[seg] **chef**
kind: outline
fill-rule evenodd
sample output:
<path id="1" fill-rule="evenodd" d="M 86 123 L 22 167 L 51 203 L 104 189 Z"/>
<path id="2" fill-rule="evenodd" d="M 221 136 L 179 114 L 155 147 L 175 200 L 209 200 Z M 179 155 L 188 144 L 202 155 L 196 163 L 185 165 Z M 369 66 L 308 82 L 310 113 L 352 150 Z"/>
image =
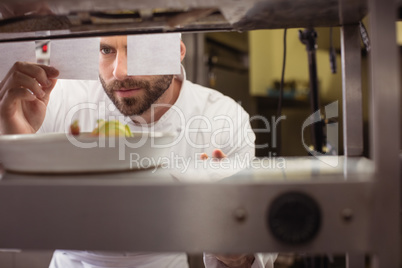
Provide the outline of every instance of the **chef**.
<path id="1" fill-rule="evenodd" d="M 21 62 L 16 62 L 4 78 L 0 84 L 0 133 L 5 134 L 14 134 L 56 132 L 67 132 L 71 123 L 71 118 L 67 116 L 71 110 L 82 105 L 94 104 L 95 109 L 75 109 L 74 120 L 79 120 L 82 131 L 91 131 L 98 119 L 117 118 L 127 124 L 132 131 L 159 131 L 178 132 L 180 137 L 170 150 L 179 156 L 194 160 L 201 158 L 251 159 L 254 155 L 254 144 L 255 138 L 249 123 L 249 115 L 232 99 L 214 90 L 194 84 L 187 80 L 183 66 L 179 75 L 164 75 L 132 76 L 127 74 L 127 37 L 123 36 L 101 37 L 99 51 L 99 81 L 57 80 L 60 71 L 50 66 Z M 80 267 L 84 268 L 125 267 L 188 267 L 186 255 L 182 253 L 172 253 L 166 254 L 143 252 L 101 252 L 56 250 L 49 267 Z M 276 254 L 244 254 L 232 255 L 204 254 L 205 267 L 273 267 Z M 184 58 L 186 51 L 184 43 L 180 40 L 180 62 Z M 210 178 L 217 177 L 222 173 L 212 171 Z"/>

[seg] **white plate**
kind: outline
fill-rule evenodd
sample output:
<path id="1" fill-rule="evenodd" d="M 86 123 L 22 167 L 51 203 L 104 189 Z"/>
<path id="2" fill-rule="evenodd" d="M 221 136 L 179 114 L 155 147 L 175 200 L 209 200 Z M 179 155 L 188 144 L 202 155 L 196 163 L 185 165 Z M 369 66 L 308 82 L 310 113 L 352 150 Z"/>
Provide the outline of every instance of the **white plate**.
<path id="1" fill-rule="evenodd" d="M 90 133 L 84 133 L 77 136 L 61 133 L 14 135 L 6 135 L 0 136 L 0 161 L 6 170 L 10 171 L 28 173 L 74 173 L 97 172 L 113 171 L 150 168 L 155 166 L 163 160 L 167 159 L 169 151 L 175 139 L 175 133 L 151 132 L 153 133 L 133 133 L 134 137 L 96 137 L 90 135 Z"/>

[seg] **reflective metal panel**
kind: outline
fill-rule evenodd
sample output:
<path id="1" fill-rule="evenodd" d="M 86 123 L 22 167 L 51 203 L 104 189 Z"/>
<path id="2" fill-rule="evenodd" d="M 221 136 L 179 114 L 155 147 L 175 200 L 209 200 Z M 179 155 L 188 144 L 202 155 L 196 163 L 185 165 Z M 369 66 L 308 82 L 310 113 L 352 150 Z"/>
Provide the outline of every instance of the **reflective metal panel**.
<path id="1" fill-rule="evenodd" d="M 232 1 L 228 0 L 208 1 L 185 0 L 181 1 L 130 1 L 126 0 L 110 1 L 101 0 L 83 1 L 66 1 L 62 0 L 46 1 L 21 0 L 17 2 L 13 1 L 1 1 L 0 8 L 1 17 L 0 28 L 0 33 L 19 33 L 15 35 L 0 35 L 1 40 L 8 39 L 32 38 L 25 33 L 36 32 L 36 38 L 62 38 L 70 36 L 86 36 L 107 34 L 164 32 L 169 31 L 197 31 L 228 30 L 247 31 L 245 30 L 319 26 L 334 26 L 346 23 L 359 22 L 367 13 L 367 5 L 365 0 L 344 1 L 340 0 L 319 1 L 315 0 L 302 0 L 298 1 L 286 0 L 262 0 Z"/>

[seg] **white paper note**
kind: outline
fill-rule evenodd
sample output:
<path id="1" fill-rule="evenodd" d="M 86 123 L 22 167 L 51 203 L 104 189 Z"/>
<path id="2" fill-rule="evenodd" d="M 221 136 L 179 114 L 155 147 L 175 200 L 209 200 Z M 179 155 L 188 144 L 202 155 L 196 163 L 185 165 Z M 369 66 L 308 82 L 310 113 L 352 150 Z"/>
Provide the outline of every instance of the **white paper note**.
<path id="1" fill-rule="evenodd" d="M 33 40 L 28 42 L 3 43 L 0 43 L 0 81 L 2 80 L 16 61 L 20 61 L 27 62 L 36 63 L 35 44 Z"/>
<path id="2" fill-rule="evenodd" d="M 61 79 L 94 80 L 98 80 L 99 70 L 99 52 L 100 40 L 97 36 L 96 38 L 80 38 L 74 39 L 52 40 L 50 43 L 51 54 L 50 55 L 50 65 L 59 70 L 60 74 L 58 78 Z"/>
<path id="3" fill-rule="evenodd" d="M 180 33 L 167 33 L 163 34 L 158 34 L 136 35 L 128 36 L 127 45 L 127 67 L 128 75 L 163 75 L 180 74 L 181 69 L 180 56 Z"/>

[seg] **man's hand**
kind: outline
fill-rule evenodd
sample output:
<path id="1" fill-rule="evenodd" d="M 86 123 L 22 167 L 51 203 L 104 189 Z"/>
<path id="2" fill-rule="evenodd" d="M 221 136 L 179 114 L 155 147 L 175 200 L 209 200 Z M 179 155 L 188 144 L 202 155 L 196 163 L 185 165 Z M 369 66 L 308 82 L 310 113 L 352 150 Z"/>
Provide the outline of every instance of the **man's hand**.
<path id="1" fill-rule="evenodd" d="M 226 158 L 226 155 L 219 149 L 215 149 L 212 153 L 212 158 L 218 160 L 225 158 Z M 200 159 L 202 160 L 206 160 L 208 159 L 208 155 L 206 153 L 202 153 L 204 154 L 201 154 Z"/>
<path id="2" fill-rule="evenodd" d="M 212 157 L 215 159 L 221 159 L 226 158 L 226 155 L 219 149 L 215 149 L 212 154 Z"/>
<path id="3" fill-rule="evenodd" d="M 55 68 L 44 65 L 20 62 L 16 62 L 1 82 L 0 85 L 0 134 L 15 134 L 36 133 L 42 124 L 46 113 L 46 108 L 49 101 L 50 93 L 57 82 L 56 78 L 59 73 Z"/>

